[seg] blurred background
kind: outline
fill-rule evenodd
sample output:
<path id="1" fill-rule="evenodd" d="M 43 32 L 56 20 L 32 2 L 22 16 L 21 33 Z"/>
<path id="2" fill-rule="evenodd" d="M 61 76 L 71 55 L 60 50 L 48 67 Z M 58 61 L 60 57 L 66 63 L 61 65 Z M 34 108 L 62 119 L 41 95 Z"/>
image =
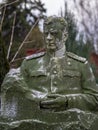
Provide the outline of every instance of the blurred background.
<path id="1" fill-rule="evenodd" d="M 43 20 L 44 16 L 48 16 L 53 15 L 62 16 L 67 20 L 68 24 L 68 32 L 69 34 L 68 39 L 65 44 L 66 44 L 67 51 L 70 51 L 83 57 L 87 58 L 93 70 L 94 74 L 96 78 L 96 82 L 98 83 L 98 30 L 98 1 L 96 0 L 44 0 L 0 0 L 0 86 L 7 72 L 8 72 L 10 68 L 16 68 L 20 66 L 24 58 L 29 55 L 42 51 L 44 51 L 43 30 Z"/>

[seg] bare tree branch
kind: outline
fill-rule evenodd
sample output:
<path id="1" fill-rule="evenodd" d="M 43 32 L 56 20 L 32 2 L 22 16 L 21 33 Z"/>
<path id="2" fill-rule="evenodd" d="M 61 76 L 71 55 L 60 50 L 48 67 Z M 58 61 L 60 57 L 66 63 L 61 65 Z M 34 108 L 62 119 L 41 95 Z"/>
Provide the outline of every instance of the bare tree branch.
<path id="1" fill-rule="evenodd" d="M 5 15 L 6 10 L 6 6 L 4 6 L 3 16 L 2 17 L 0 25 L 0 31 L 2 31 L 2 27 Z"/>
<path id="2" fill-rule="evenodd" d="M 98 53 L 98 0 L 89 0 L 91 1 L 87 0 L 73 0 L 71 1 L 72 3 L 73 9 L 72 9 L 76 16 L 78 28 L 79 28 L 79 34 L 81 37 L 81 34 L 85 36 L 84 37 L 85 41 L 90 40 L 94 48 L 96 53 Z M 69 3 L 69 8 L 70 6 L 70 2 L 67 1 L 67 0 L 66 1 L 68 2 L 66 3 Z"/>
<path id="3" fill-rule="evenodd" d="M 6 3 L 0 7 L 1 10 L 4 6 L 6 6 L 11 5 L 19 1 L 20 0 L 16 0 L 10 3 Z"/>
<path id="4" fill-rule="evenodd" d="M 13 43 L 13 39 L 15 26 L 16 17 L 16 13 L 15 11 L 14 15 L 15 13 L 13 21 L 12 31 L 10 43 L 8 50 L 7 57 L 8 60 L 9 58 L 9 57 L 11 49 Z"/>
<path id="5" fill-rule="evenodd" d="M 36 41 L 34 40 L 30 41 L 23 42 L 26 43 L 31 43 Z"/>
<path id="6" fill-rule="evenodd" d="M 40 16 L 36 21 L 35 23 L 30 30 L 21 44 L 16 53 L 12 59 L 11 62 L 13 62 L 21 49 L 22 48 L 24 44 L 31 32 L 37 24 L 39 22 Z"/>

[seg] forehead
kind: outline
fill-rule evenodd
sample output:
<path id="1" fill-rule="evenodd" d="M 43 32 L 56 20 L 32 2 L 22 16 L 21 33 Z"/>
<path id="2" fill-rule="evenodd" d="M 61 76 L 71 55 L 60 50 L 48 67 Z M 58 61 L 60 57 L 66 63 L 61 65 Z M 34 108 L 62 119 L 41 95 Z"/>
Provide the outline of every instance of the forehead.
<path id="1" fill-rule="evenodd" d="M 52 17 L 48 18 L 44 21 L 44 28 L 48 30 L 52 29 L 53 30 L 64 30 L 66 27 L 66 23 L 64 19 L 60 18 L 50 18 Z"/>

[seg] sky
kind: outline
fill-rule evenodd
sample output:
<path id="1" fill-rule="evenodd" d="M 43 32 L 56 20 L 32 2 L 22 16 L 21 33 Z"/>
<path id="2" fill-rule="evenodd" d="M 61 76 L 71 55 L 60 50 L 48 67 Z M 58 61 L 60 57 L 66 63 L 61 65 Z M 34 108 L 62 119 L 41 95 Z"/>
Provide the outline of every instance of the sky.
<path id="1" fill-rule="evenodd" d="M 45 2 L 45 7 L 47 10 L 46 16 L 47 14 L 47 16 L 54 15 L 59 15 L 62 7 L 63 11 L 64 9 L 64 0 L 41 0 L 44 4 Z"/>
<path id="2" fill-rule="evenodd" d="M 6 0 L 0 0 L 0 4 L 2 4 L 6 2 Z"/>
<path id="3" fill-rule="evenodd" d="M 74 0 L 45 0 L 41 0 L 43 4 L 44 2 L 45 6 L 44 6 L 47 10 L 47 12 L 45 14 L 48 16 L 54 15 L 61 16 L 60 12 L 61 13 L 62 10 L 64 16 L 65 8 L 65 1 L 67 2 L 68 10 L 69 10 L 75 15 L 76 19 L 78 19 L 77 12 L 75 9 L 74 4 Z M 78 1 L 80 0 L 75 0 Z"/>

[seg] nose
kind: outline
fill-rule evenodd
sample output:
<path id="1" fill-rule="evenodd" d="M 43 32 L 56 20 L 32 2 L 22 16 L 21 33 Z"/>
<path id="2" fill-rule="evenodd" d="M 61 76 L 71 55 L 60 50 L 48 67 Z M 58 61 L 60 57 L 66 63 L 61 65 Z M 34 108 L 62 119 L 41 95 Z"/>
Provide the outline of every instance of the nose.
<path id="1" fill-rule="evenodd" d="M 52 35 L 49 33 L 48 32 L 47 39 L 47 40 L 51 41 L 52 39 Z"/>

